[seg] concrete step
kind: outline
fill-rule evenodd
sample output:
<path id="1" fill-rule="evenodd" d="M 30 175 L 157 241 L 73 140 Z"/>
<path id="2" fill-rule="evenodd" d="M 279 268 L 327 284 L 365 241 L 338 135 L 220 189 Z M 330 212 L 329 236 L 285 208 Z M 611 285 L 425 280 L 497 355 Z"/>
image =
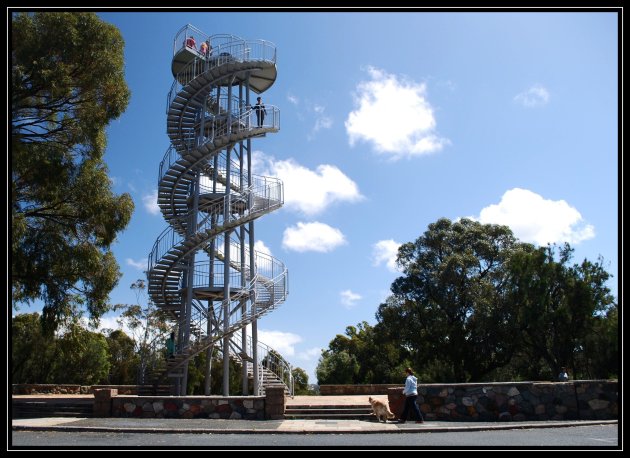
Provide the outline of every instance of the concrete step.
<path id="1" fill-rule="evenodd" d="M 370 419 L 373 415 L 371 406 L 363 404 L 359 405 L 293 405 L 285 407 L 284 419 Z"/>
<path id="2" fill-rule="evenodd" d="M 305 420 L 309 419 L 313 420 L 317 419 L 326 420 L 368 420 L 377 418 L 372 414 L 358 414 L 354 413 L 352 414 L 336 413 L 314 414 L 290 414 L 284 413 L 284 419 L 291 420 L 303 419 Z"/>
<path id="3" fill-rule="evenodd" d="M 30 418 L 53 417 L 92 417 L 93 413 L 93 401 L 91 398 L 88 402 L 77 402 L 39 401 L 13 400 L 12 405 L 12 414 L 13 418 Z"/>

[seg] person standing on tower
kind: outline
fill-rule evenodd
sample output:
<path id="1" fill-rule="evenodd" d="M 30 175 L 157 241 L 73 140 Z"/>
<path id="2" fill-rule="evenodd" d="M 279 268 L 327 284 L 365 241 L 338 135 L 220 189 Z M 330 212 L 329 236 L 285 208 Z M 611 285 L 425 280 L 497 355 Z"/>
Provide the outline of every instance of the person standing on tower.
<path id="1" fill-rule="evenodd" d="M 196 50 L 196 42 L 194 36 L 191 35 L 191 36 L 186 39 L 185 42 L 186 47 L 192 48 L 192 49 Z"/>
<path id="2" fill-rule="evenodd" d="M 263 103 L 262 104 L 262 99 L 259 95 L 259 97 L 257 97 L 257 101 L 256 105 L 254 105 L 253 109 L 256 113 L 257 121 L 257 127 L 263 127 L 264 120 L 266 113 L 267 115 L 266 109 Z"/>

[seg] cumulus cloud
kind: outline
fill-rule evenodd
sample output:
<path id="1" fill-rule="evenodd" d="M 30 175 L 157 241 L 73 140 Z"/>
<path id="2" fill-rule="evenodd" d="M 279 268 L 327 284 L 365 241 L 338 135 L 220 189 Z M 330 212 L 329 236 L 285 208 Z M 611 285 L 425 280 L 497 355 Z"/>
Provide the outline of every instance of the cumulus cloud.
<path id="1" fill-rule="evenodd" d="M 318 360 L 321 355 L 321 353 L 322 349 L 318 347 L 314 347 L 298 353 L 297 353 L 296 357 L 299 359 L 309 361 L 314 361 Z"/>
<path id="2" fill-rule="evenodd" d="M 153 190 L 150 194 L 145 194 L 142 198 L 143 203 L 146 210 L 151 214 L 156 215 L 160 213 L 160 209 L 157 202 L 158 198 L 157 190 Z"/>
<path id="3" fill-rule="evenodd" d="M 439 151 L 451 141 L 441 138 L 436 134 L 436 123 L 432 107 L 427 99 L 426 84 L 413 82 L 370 66 L 367 70 L 371 80 L 359 82 L 356 88 L 355 101 L 356 109 L 349 113 L 345 125 L 351 147 L 358 141 L 370 142 L 378 153 L 389 155 L 392 159 L 427 154 Z"/>
<path id="4" fill-rule="evenodd" d="M 141 259 L 137 261 L 134 260 L 130 258 L 126 258 L 126 264 L 135 268 L 141 271 L 145 271 L 147 269 L 148 259 L 146 258 Z"/>
<path id="5" fill-rule="evenodd" d="M 482 209 L 477 220 L 484 224 L 499 224 L 509 226 L 517 238 L 523 241 L 543 246 L 552 243 L 565 243 L 576 244 L 595 237 L 595 228 L 584 221 L 579 211 L 563 200 L 549 200 L 529 190 L 519 188 L 515 188 L 505 192 L 499 203 L 490 205 Z"/>
<path id="6" fill-rule="evenodd" d="M 258 252 L 264 253 L 270 256 L 272 256 L 271 250 L 265 245 L 263 241 L 259 240 L 255 242 L 254 246 L 254 250 Z"/>
<path id="7" fill-rule="evenodd" d="M 289 227 L 284 231 L 282 244 L 285 249 L 301 252 L 311 251 L 322 252 L 328 252 L 346 243 L 345 235 L 338 229 L 323 223 L 317 222 L 312 222 L 306 223 L 302 222 L 298 222 L 296 226 Z"/>
<path id="8" fill-rule="evenodd" d="M 337 202 L 356 202 L 363 199 L 356 183 L 335 166 L 327 164 L 319 165 L 316 170 L 312 170 L 299 164 L 293 159 L 282 160 L 276 161 L 273 157 L 269 157 L 259 152 L 255 152 L 252 166 L 256 172 L 263 175 L 276 177 L 282 180 L 284 184 L 285 208 L 311 216 L 321 213 L 330 205 Z"/>
<path id="9" fill-rule="evenodd" d="M 303 340 L 301 336 L 293 333 L 273 330 L 266 330 L 260 329 L 258 332 L 258 338 L 260 342 L 265 344 L 275 350 L 284 357 L 290 357 L 295 355 L 295 344 L 299 343 Z"/>
<path id="10" fill-rule="evenodd" d="M 537 107 L 546 105 L 549 101 L 550 95 L 547 89 L 541 85 L 534 85 L 526 90 L 514 96 L 514 101 L 523 106 L 529 108 Z"/>
<path id="11" fill-rule="evenodd" d="M 398 249 L 401 244 L 391 239 L 379 241 L 372 246 L 372 257 L 373 265 L 377 266 L 384 263 L 390 271 L 396 273 L 400 271 L 396 264 L 396 258 L 398 253 Z"/>
<path id="12" fill-rule="evenodd" d="M 349 309 L 357 305 L 357 302 L 363 297 L 356 293 L 355 293 L 348 289 L 340 292 L 340 299 L 343 306 Z"/>

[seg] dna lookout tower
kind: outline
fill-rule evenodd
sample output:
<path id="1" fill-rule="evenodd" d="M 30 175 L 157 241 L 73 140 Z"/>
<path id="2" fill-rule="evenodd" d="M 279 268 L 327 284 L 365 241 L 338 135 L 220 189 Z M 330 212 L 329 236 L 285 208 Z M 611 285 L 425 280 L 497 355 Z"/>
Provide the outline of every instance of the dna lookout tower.
<path id="1" fill-rule="evenodd" d="M 167 97 L 167 132 L 171 143 L 159 166 L 158 185 L 158 203 L 168 227 L 158 236 L 149 255 L 148 265 L 149 295 L 155 305 L 168 313 L 176 340 L 174 352 L 155 373 L 154 383 L 168 379 L 177 395 L 186 395 L 189 360 L 202 352 L 206 352 L 204 394 L 210 395 L 212 355 L 221 355 L 223 371 L 223 395 L 230 395 L 230 365 L 242 372 L 242 395 L 263 395 L 266 385 L 283 385 L 287 394 L 293 395 L 292 368 L 279 353 L 258 341 L 257 328 L 258 319 L 284 302 L 288 293 L 288 271 L 282 262 L 266 253 L 255 250 L 255 223 L 257 219 L 281 207 L 284 201 L 283 184 L 279 179 L 252 174 L 252 143 L 280 129 L 280 112 L 277 107 L 257 101 L 258 97 L 274 84 L 277 74 L 275 45 L 265 40 L 248 40 L 232 35 L 221 34 L 210 36 L 188 24 L 175 35 L 171 68 L 174 79 Z"/>

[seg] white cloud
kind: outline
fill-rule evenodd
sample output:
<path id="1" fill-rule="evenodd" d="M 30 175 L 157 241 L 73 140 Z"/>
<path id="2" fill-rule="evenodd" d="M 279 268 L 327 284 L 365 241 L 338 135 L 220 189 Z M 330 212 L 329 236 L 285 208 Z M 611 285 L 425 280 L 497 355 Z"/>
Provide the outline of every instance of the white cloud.
<path id="1" fill-rule="evenodd" d="M 157 190 L 153 190 L 150 194 L 145 194 L 142 198 L 143 203 L 146 210 L 151 214 L 156 215 L 160 213 L 160 209 L 157 202 L 158 199 Z"/>
<path id="2" fill-rule="evenodd" d="M 348 289 L 340 292 L 340 299 L 343 306 L 349 309 L 352 308 L 358 304 L 355 304 L 363 297 L 360 295 L 355 293 Z"/>
<path id="3" fill-rule="evenodd" d="M 322 116 L 316 120 L 316 122 L 312 132 L 313 134 L 317 132 L 322 129 L 332 128 L 332 120 L 331 118 L 326 116 Z"/>
<path id="4" fill-rule="evenodd" d="M 108 329 L 115 330 L 122 329 L 127 335 L 132 336 L 131 331 L 127 328 L 121 325 L 118 321 L 120 318 L 120 316 L 108 316 L 104 317 L 100 317 L 99 324 L 98 330 L 101 331 L 104 329 Z"/>
<path id="5" fill-rule="evenodd" d="M 484 224 L 496 224 L 507 225 L 520 240 L 543 246 L 549 243 L 567 243 L 576 244 L 594 237 L 595 231 L 593 226 L 584 222 L 580 213 L 563 200 L 554 201 L 545 199 L 540 195 L 525 189 L 515 188 L 505 192 L 498 204 L 489 205 L 481 210 L 478 220 Z"/>
<path id="6" fill-rule="evenodd" d="M 321 213 L 330 205 L 336 202 L 356 202 L 364 198 L 359 191 L 357 184 L 335 166 L 327 164 L 319 165 L 315 171 L 302 166 L 293 159 L 275 161 L 274 157 L 268 157 L 259 152 L 255 152 L 252 166 L 256 172 L 263 175 L 276 177 L 282 180 L 284 184 L 285 205 L 287 209 L 300 212 L 306 215 L 311 216 Z"/>
<path id="7" fill-rule="evenodd" d="M 514 97 L 514 101 L 520 104 L 525 107 L 529 108 L 546 105 L 549 101 L 550 95 L 547 89 L 541 85 L 534 85 L 525 91 L 518 94 Z"/>
<path id="8" fill-rule="evenodd" d="M 134 260 L 130 258 L 126 258 L 126 264 L 135 268 L 141 271 L 145 271 L 147 268 L 148 259 L 146 258 L 141 259 L 137 261 Z"/>
<path id="9" fill-rule="evenodd" d="M 318 347 L 314 347 L 298 353 L 297 352 L 296 358 L 303 360 L 310 361 L 317 361 L 321 355 L 321 353 L 322 349 Z"/>
<path id="10" fill-rule="evenodd" d="M 298 222 L 296 226 L 288 227 L 284 232 L 282 244 L 285 249 L 301 252 L 311 251 L 322 252 L 328 252 L 346 243 L 345 237 L 341 231 L 326 224 L 318 222 L 310 222 L 308 223 Z"/>
<path id="11" fill-rule="evenodd" d="M 259 342 L 263 343 L 275 350 L 286 359 L 295 355 L 295 349 L 294 345 L 303 341 L 302 337 L 294 333 L 270 330 L 258 329 L 258 338 Z"/>
<path id="12" fill-rule="evenodd" d="M 400 271 L 396 264 L 396 258 L 398 253 L 398 249 L 401 244 L 391 239 L 379 241 L 372 246 L 372 255 L 373 265 L 376 266 L 380 265 L 381 263 L 385 263 L 388 269 L 392 272 L 396 273 Z"/>
<path id="13" fill-rule="evenodd" d="M 287 100 L 294 105 L 298 105 L 299 103 L 299 99 L 295 96 L 291 94 L 288 94 L 287 96 Z"/>
<path id="14" fill-rule="evenodd" d="M 438 151 L 451 142 L 447 139 L 438 137 L 435 132 L 436 124 L 432 107 L 426 98 L 426 84 L 406 80 L 373 67 L 367 69 L 371 80 L 361 82 L 357 85 L 355 99 L 357 108 L 348 115 L 345 125 L 351 147 L 360 140 L 372 143 L 377 153 L 388 154 L 395 160 L 405 156 L 423 155 Z"/>
<path id="15" fill-rule="evenodd" d="M 259 240 L 255 242 L 254 246 L 254 250 L 259 252 L 264 253 L 270 256 L 272 256 L 271 251 L 264 243 L 263 241 Z"/>
<path id="16" fill-rule="evenodd" d="M 323 129 L 327 129 L 331 128 L 333 123 L 331 117 L 324 115 L 325 107 L 319 105 L 315 105 L 313 109 L 316 114 L 315 124 L 312 129 L 310 133 L 307 137 L 308 140 L 312 140 L 314 138 L 316 133 Z"/>

